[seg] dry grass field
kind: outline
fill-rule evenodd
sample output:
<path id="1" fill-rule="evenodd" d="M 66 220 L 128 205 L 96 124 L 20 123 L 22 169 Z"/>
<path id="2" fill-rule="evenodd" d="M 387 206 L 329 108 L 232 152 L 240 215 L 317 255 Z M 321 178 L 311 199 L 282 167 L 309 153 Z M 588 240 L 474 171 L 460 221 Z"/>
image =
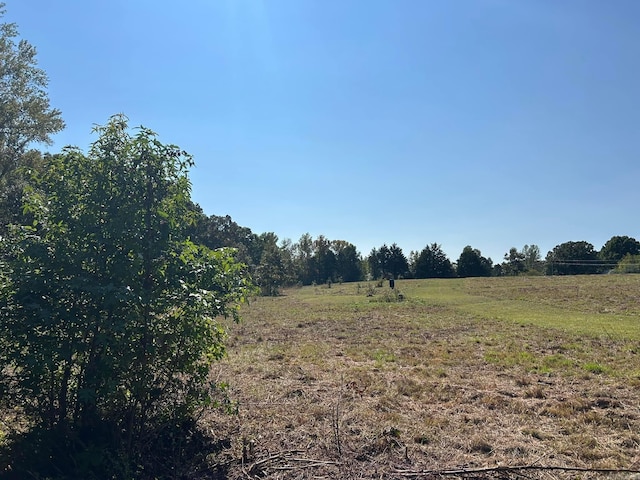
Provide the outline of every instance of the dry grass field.
<path id="1" fill-rule="evenodd" d="M 211 466 L 227 478 L 545 478 L 638 478 L 634 472 L 640 470 L 640 276 L 603 275 L 574 277 L 533 277 L 397 281 L 395 291 L 369 283 L 306 287 L 288 290 L 276 298 L 256 298 L 244 310 L 242 323 L 230 326 L 229 357 L 214 368 L 215 380 L 230 383 L 230 397 L 237 402 L 237 415 L 210 414 L 201 420 L 220 441 L 221 451 L 210 455 Z"/>

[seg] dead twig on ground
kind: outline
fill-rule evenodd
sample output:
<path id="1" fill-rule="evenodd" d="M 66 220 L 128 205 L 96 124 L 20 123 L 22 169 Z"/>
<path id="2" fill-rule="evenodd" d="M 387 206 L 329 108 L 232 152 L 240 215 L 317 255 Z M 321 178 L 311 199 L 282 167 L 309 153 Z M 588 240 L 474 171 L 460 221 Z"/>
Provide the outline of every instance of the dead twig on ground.
<path id="1" fill-rule="evenodd" d="M 253 463 L 247 472 L 251 476 L 263 476 L 270 471 L 286 471 L 329 466 L 330 465 L 339 465 L 341 462 L 314 459 L 298 456 L 304 452 L 296 450 L 286 451 L 270 455 Z"/>
<path id="2" fill-rule="evenodd" d="M 576 472 L 606 474 L 615 474 L 619 473 L 640 474 L 640 470 L 634 469 L 593 468 L 585 467 L 550 466 L 536 465 L 523 465 L 521 466 L 504 466 L 473 468 L 462 468 L 446 470 L 415 470 L 396 469 L 394 473 L 403 477 L 412 478 L 418 478 L 424 476 L 443 476 L 466 475 L 486 473 L 504 473 L 528 471 L 553 471 Z"/>

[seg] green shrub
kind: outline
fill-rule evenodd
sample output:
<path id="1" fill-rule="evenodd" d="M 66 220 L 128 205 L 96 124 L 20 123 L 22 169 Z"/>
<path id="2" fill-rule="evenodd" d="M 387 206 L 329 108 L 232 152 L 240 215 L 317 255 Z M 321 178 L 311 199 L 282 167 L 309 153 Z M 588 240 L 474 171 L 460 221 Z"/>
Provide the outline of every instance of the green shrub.
<path id="1" fill-rule="evenodd" d="M 66 460 L 59 465 L 85 465 L 85 478 L 91 478 L 90 472 L 141 462 L 135 456 L 146 448 L 150 434 L 186 422 L 197 408 L 213 404 L 213 386 L 208 380 L 211 363 L 223 357 L 225 332 L 214 317 L 231 315 L 237 321 L 239 303 L 253 291 L 242 264 L 235 262 L 233 250 L 211 250 L 189 242 L 186 233 L 193 216 L 187 172 L 192 158 L 174 146 L 161 144 L 150 130 L 142 128 L 136 137 L 129 136 L 125 117 L 116 116 L 105 126 L 96 129 L 100 135 L 87 156 L 72 148 L 50 158 L 45 170 L 34 179 L 24 206 L 34 220 L 29 225 L 13 226 L 8 237 L 1 240 L 0 319 L 0 384 L 6 401 L 22 409 L 34 432 L 49 432 L 36 436 L 40 452 L 60 453 Z M 64 451 L 75 452 L 73 462 Z"/>

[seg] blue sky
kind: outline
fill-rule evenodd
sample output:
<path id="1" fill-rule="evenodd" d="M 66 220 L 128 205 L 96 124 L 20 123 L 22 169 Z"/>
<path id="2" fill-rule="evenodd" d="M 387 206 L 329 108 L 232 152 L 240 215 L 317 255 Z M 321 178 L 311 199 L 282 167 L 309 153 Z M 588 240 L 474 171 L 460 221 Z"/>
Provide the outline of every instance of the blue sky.
<path id="1" fill-rule="evenodd" d="M 125 113 L 133 126 L 143 125 L 157 132 L 162 142 L 175 143 L 195 156 L 192 197 L 208 214 L 227 215 L 257 233 L 270 231 L 296 242 L 303 233 L 350 241 L 364 254 L 383 244 L 397 243 L 407 253 L 437 241 L 454 262 L 467 244 L 499 263 L 510 247 L 537 244 L 543 254 L 565 241 L 588 241 L 598 249 L 614 234 L 640 238 L 638 218 L 640 166 L 640 3 L 636 0 L 392 0 L 190 0 L 183 2 L 136 0 L 87 1 L 7 0 L 5 21 L 17 22 L 21 36 L 37 47 L 39 64 L 48 74 L 51 105 L 60 109 L 68 126 L 48 149 L 55 152 L 68 143 L 86 149 L 92 140 L 91 125 L 105 123 L 112 114 Z"/>

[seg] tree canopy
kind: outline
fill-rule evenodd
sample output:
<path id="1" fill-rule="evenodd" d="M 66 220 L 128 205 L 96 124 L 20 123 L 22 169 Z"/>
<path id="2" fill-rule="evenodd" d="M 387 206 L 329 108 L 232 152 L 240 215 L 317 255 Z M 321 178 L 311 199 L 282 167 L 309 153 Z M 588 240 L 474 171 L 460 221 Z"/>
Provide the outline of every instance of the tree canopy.
<path id="1" fill-rule="evenodd" d="M 481 277 L 490 276 L 491 274 L 493 264 L 491 260 L 483 257 L 478 249 L 474 249 L 470 246 L 466 246 L 463 250 L 457 262 L 457 273 L 459 277 Z"/>
<path id="2" fill-rule="evenodd" d="M 633 238 L 628 236 L 614 236 L 606 242 L 599 253 L 599 257 L 604 261 L 619 262 L 627 255 L 640 255 L 640 242 Z"/>
<path id="3" fill-rule="evenodd" d="M 447 278 L 455 276 L 455 271 L 449 259 L 443 251 L 441 246 L 436 243 L 432 243 L 431 245 L 427 245 L 416 257 L 413 267 L 413 274 L 415 278 Z"/>
<path id="4" fill-rule="evenodd" d="M 0 26 L 0 235 L 8 223 L 15 220 L 20 215 L 20 198 L 24 182 L 19 170 L 23 167 L 37 168 L 41 162 L 41 155 L 37 152 L 28 149 L 35 143 L 50 143 L 51 135 L 63 129 L 64 125 L 59 110 L 51 108 L 47 91 L 48 80 L 44 71 L 37 67 L 36 50 L 28 41 L 18 38 L 18 30 L 16 24 L 3 22 Z M 4 3 L 0 3 L 0 17 L 4 16 Z"/>
<path id="5" fill-rule="evenodd" d="M 599 273 L 602 269 L 602 265 L 598 260 L 598 254 L 593 245 L 585 241 L 569 241 L 556 246 L 552 251 L 548 252 L 546 259 L 546 268 L 547 274 L 571 275 Z"/>

